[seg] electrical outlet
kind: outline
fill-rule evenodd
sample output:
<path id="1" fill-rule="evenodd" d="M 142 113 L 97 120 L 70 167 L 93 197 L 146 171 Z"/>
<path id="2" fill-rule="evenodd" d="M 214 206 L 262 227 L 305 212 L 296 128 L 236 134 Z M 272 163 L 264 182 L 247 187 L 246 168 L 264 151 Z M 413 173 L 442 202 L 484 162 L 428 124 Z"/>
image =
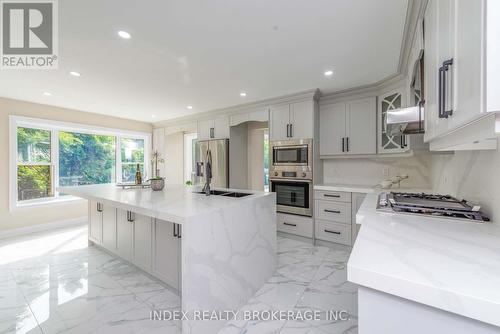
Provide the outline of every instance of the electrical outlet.
<path id="1" fill-rule="evenodd" d="M 388 167 L 384 167 L 383 170 L 383 175 L 384 177 L 388 177 L 389 175 L 389 169 Z"/>

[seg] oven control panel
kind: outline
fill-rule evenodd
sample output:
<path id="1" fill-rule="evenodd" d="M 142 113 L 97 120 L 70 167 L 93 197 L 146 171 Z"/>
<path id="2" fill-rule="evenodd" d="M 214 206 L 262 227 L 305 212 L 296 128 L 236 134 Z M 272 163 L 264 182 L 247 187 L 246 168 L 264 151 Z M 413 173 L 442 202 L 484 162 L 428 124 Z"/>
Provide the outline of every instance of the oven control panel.
<path id="1" fill-rule="evenodd" d="M 273 173 L 272 171 L 270 177 L 273 178 L 297 179 L 313 180 L 312 179 L 312 172 L 304 171 L 274 171 Z"/>

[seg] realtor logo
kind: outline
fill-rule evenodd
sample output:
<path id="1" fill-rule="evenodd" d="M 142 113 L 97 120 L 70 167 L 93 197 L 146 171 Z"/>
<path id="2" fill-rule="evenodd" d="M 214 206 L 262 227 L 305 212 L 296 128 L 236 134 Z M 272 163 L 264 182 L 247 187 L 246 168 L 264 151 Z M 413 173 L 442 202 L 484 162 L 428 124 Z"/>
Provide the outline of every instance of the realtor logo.
<path id="1" fill-rule="evenodd" d="M 57 27 L 57 5 L 56 0 L 25 1 L 19 0 L 0 0 L 0 16 L 2 20 L 1 27 L 1 63 L 0 68 L 5 69 L 53 69 L 57 68 Z"/>

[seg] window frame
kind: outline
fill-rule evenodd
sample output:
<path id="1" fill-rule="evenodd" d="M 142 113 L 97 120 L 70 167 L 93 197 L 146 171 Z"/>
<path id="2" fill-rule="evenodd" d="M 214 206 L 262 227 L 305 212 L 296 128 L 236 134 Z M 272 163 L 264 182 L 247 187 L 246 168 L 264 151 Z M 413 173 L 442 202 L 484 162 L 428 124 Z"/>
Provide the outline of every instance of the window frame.
<path id="1" fill-rule="evenodd" d="M 141 139 L 144 140 L 144 170 L 147 177 L 150 167 L 150 163 L 149 158 L 151 150 L 152 137 L 151 133 L 131 131 L 112 128 L 93 126 L 83 124 L 50 120 L 19 116 L 9 115 L 9 201 L 10 211 L 33 206 L 55 204 L 69 202 L 82 199 L 70 195 L 60 197 L 57 189 L 59 182 L 59 132 L 62 131 L 96 135 L 103 135 L 115 137 L 115 179 L 113 183 L 121 182 L 122 175 L 121 152 L 121 138 Z M 54 196 L 45 198 L 36 199 L 21 201 L 18 200 L 18 186 L 17 182 L 18 174 L 18 155 L 17 128 L 22 127 L 51 131 L 51 161 L 49 165 L 51 166 L 51 186 Z"/>

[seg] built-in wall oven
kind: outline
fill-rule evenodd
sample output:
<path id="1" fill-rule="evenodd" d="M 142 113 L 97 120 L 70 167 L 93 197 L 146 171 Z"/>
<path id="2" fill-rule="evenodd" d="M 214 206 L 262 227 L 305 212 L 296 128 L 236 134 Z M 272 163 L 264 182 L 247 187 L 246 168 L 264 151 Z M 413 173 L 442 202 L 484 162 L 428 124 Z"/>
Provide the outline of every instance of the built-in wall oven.
<path id="1" fill-rule="evenodd" d="M 312 151 L 312 139 L 305 139 L 303 140 L 275 141 L 270 143 L 271 158 L 270 175 L 270 187 L 271 191 L 276 193 L 277 205 L 277 211 L 287 213 L 308 216 L 312 216 L 312 190 L 313 186 Z"/>

